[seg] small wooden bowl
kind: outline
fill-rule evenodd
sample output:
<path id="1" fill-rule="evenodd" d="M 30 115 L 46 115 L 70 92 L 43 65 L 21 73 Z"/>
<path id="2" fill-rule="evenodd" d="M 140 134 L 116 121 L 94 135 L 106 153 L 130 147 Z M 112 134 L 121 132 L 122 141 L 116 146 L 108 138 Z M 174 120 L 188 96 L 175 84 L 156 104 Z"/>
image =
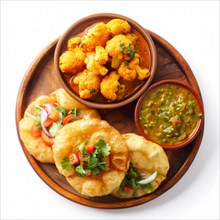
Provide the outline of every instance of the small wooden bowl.
<path id="1" fill-rule="evenodd" d="M 55 50 L 54 59 L 54 70 L 62 87 L 74 98 L 80 102 L 84 104 L 95 108 L 108 109 L 120 107 L 126 105 L 131 102 L 138 98 L 146 89 L 150 84 L 155 74 L 157 58 L 156 55 L 156 51 L 154 43 L 149 33 L 141 26 L 137 23 L 131 19 L 121 15 L 109 13 L 103 13 L 99 14 L 94 14 L 83 18 L 78 21 L 68 28 L 66 32 L 62 35 L 58 42 Z M 76 36 L 85 31 L 89 27 L 94 24 L 98 22 L 107 22 L 113 18 L 118 18 L 126 20 L 131 26 L 135 30 L 141 34 L 146 42 L 149 48 L 150 56 L 150 66 L 149 70 L 151 74 L 132 94 L 125 98 L 119 101 L 110 102 L 104 101 L 106 102 L 99 102 L 94 99 L 83 99 L 79 97 L 78 93 L 75 92 L 67 82 L 65 79 L 64 74 L 60 71 L 59 66 L 59 57 L 66 49 L 67 42 L 70 37 Z"/>
<path id="2" fill-rule="evenodd" d="M 139 99 L 136 105 L 134 115 L 135 123 L 138 133 L 140 134 L 148 140 L 155 142 L 161 146 L 165 149 L 176 149 L 181 148 L 188 145 L 188 144 L 194 140 L 200 131 L 204 122 L 204 114 L 203 103 L 200 97 L 194 89 L 190 86 L 180 81 L 176 80 L 162 80 L 150 86 L 145 92 Z M 194 129 L 189 136 L 185 139 L 181 141 L 172 144 L 162 143 L 158 142 L 154 140 L 145 133 L 143 128 L 140 122 L 140 111 L 143 102 L 150 93 L 155 89 L 166 84 L 173 85 L 177 85 L 184 88 L 190 92 L 195 98 L 198 104 L 200 114 L 202 115 L 202 118 L 198 120 L 198 121 Z"/>

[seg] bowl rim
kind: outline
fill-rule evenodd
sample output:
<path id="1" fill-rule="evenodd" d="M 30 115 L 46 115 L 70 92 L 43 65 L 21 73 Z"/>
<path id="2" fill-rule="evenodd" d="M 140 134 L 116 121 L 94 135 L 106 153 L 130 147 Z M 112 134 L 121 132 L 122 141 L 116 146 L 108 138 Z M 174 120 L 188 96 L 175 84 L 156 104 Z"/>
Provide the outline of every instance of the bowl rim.
<path id="1" fill-rule="evenodd" d="M 137 132 L 141 135 L 146 139 L 154 142 L 161 146 L 162 148 L 167 149 L 178 149 L 186 146 L 195 139 L 201 129 L 204 122 L 204 111 L 203 102 L 201 96 L 194 90 L 195 89 L 188 84 L 187 84 L 179 80 L 172 79 L 168 79 L 166 80 L 162 80 L 151 85 L 143 94 L 138 100 L 135 107 L 134 115 L 134 119 L 137 130 Z M 193 94 L 197 101 L 200 111 L 202 115 L 202 118 L 198 120 L 196 126 L 188 138 L 180 142 L 178 142 L 174 144 L 168 144 L 158 143 L 154 141 L 145 134 L 140 124 L 139 117 L 139 113 L 141 105 L 144 100 L 149 93 L 156 88 L 165 84 L 176 84 L 183 87 L 188 90 Z"/>
<path id="2" fill-rule="evenodd" d="M 74 23 L 63 33 L 59 39 L 55 49 L 54 56 L 54 71 L 61 85 L 68 93 L 68 94 L 81 103 L 91 107 L 102 109 L 109 109 L 121 107 L 130 103 L 135 100 L 142 95 L 144 91 L 148 88 L 153 79 L 156 72 L 157 61 L 157 57 L 156 48 L 153 40 L 149 32 L 143 27 L 134 20 L 123 15 L 112 13 L 99 13 L 93 14 L 87 16 L 80 19 Z M 150 70 L 151 74 L 146 80 L 140 88 L 135 92 L 125 99 L 117 102 L 104 103 L 100 103 L 80 98 L 78 94 L 73 91 L 70 87 L 65 81 L 59 68 L 59 57 L 61 53 L 63 44 L 70 37 L 71 33 L 75 27 L 77 28 L 82 22 L 84 23 L 88 22 L 92 19 L 97 20 L 95 23 L 104 19 L 112 19 L 117 18 L 123 19 L 128 21 L 130 25 L 136 29 L 145 39 L 149 48 L 150 54 L 151 62 L 149 70 Z"/>

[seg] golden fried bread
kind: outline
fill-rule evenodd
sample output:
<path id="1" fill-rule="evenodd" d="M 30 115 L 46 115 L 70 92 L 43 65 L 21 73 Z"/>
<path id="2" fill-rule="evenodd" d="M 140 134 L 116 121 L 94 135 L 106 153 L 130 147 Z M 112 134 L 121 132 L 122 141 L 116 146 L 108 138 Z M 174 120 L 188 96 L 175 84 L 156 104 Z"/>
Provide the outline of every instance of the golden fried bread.
<path id="1" fill-rule="evenodd" d="M 121 186 L 116 189 L 112 192 L 112 196 L 113 195 L 120 198 L 128 198 L 139 197 L 152 192 L 156 190 L 164 179 L 166 178 L 169 168 L 169 162 L 165 152 L 164 152 L 163 148 L 156 144 L 150 141 L 148 141 L 141 136 L 132 133 L 128 133 L 123 135 L 125 141 L 126 141 L 128 148 L 130 160 L 130 166 L 125 178 L 121 184 Z M 142 179 L 146 179 L 151 176 L 153 179 L 149 183 L 143 184 L 139 184 Z"/>
<path id="2" fill-rule="evenodd" d="M 64 122 L 67 123 L 73 120 L 77 120 L 91 117 L 100 118 L 97 111 L 86 106 L 78 102 L 68 95 L 64 89 L 59 89 L 54 92 L 46 96 L 46 95 L 41 96 L 31 103 L 29 105 L 26 110 L 24 114 L 24 118 L 21 119 L 19 123 L 19 128 L 20 136 L 25 146 L 29 153 L 33 155 L 35 158 L 41 162 L 50 163 L 54 163 L 53 155 L 51 146 L 55 135 L 55 130 L 61 129 L 64 125 Z M 43 124 L 49 121 L 51 124 L 46 126 L 46 136 L 41 124 L 42 116 L 42 112 L 44 112 L 45 119 Z M 50 115 L 48 109 L 50 107 Z M 73 117 L 69 116 L 67 115 L 73 115 Z M 57 107 L 59 109 L 56 111 Z M 52 134 L 49 133 L 52 132 Z"/>
<path id="3" fill-rule="evenodd" d="M 117 187 L 118 187 L 123 179 L 128 168 L 129 163 L 127 146 L 125 141 L 119 132 L 108 124 L 106 121 L 92 118 L 91 119 L 80 120 L 73 123 L 70 123 L 61 129 L 55 139 L 53 147 L 53 153 L 56 167 L 61 174 L 65 176 L 70 185 L 76 190 L 82 194 L 88 196 L 101 196 L 109 194 Z"/>

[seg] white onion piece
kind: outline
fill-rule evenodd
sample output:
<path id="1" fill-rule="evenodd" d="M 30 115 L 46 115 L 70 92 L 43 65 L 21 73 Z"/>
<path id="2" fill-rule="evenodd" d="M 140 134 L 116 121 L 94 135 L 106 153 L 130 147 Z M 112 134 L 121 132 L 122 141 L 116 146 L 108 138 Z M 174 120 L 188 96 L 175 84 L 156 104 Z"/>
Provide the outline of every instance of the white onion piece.
<path id="1" fill-rule="evenodd" d="M 40 121 L 41 122 L 41 126 L 43 130 L 46 134 L 47 136 L 52 137 L 52 136 L 47 130 L 44 125 L 44 121 L 47 119 L 48 115 L 47 111 L 44 109 L 42 109 Z"/>
<path id="2" fill-rule="evenodd" d="M 147 184 L 151 182 L 157 177 L 158 173 L 158 171 L 155 171 L 153 174 L 146 178 L 137 182 L 138 184 L 143 185 Z"/>
<path id="3" fill-rule="evenodd" d="M 62 113 L 60 111 L 59 113 L 59 120 L 57 122 L 61 124 L 63 120 L 64 117 Z"/>
<path id="4" fill-rule="evenodd" d="M 147 175 L 144 173 L 140 173 L 141 178 L 142 177 L 145 177 Z"/>
<path id="5" fill-rule="evenodd" d="M 54 108 L 51 104 L 45 103 L 47 104 L 43 104 L 43 106 L 45 106 L 47 108 L 48 112 L 49 115 Z"/>

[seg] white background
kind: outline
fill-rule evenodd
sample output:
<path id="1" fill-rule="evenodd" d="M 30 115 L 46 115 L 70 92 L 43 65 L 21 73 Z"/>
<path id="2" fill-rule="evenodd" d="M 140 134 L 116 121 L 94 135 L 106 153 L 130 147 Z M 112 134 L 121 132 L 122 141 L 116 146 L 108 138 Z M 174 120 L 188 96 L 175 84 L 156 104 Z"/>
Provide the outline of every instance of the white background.
<path id="1" fill-rule="evenodd" d="M 213 1 L 108 1 L 84 1 L 78 1 L 1 1 L 1 8 L 1 219 L 8 219 L 219 219 L 219 81 L 219 1 Z M 205 131 L 200 149 L 191 167 L 179 182 L 163 195 L 152 201 L 132 208 L 116 210 L 109 210 L 92 208 L 77 204 L 62 197 L 46 185 L 36 174 L 28 162 L 21 148 L 17 137 L 15 123 L 15 106 L 17 93 L 24 74 L 31 63 L 44 47 L 59 36 L 74 22 L 87 15 L 101 12 L 111 12 L 128 16 L 150 30 L 160 35 L 173 45 L 186 59 L 195 75 L 201 90 L 205 108 Z"/>

